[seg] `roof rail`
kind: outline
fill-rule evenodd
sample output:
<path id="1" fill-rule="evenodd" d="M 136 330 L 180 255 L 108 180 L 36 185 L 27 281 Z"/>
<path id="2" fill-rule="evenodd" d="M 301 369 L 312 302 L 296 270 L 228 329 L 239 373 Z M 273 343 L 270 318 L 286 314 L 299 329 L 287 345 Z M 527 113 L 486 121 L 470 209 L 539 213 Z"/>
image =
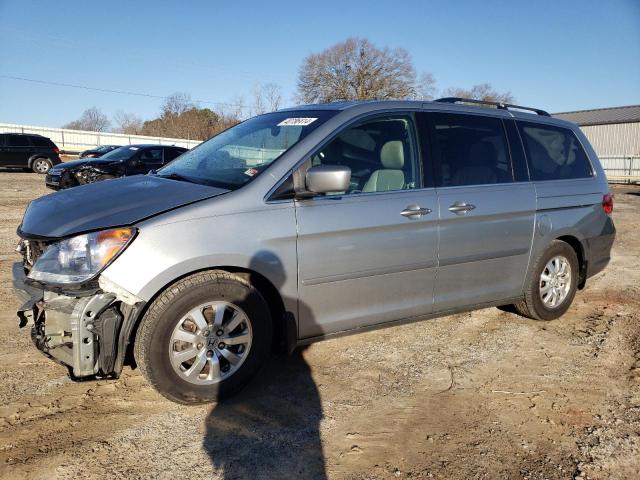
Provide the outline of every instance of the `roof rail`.
<path id="1" fill-rule="evenodd" d="M 507 110 L 511 108 L 515 109 L 532 111 L 539 115 L 546 116 L 551 116 L 549 113 L 543 110 L 530 107 L 526 107 L 518 105 L 511 104 L 499 102 L 487 101 L 457 97 L 446 97 L 435 100 L 435 102 L 446 103 L 465 103 L 496 106 L 496 108 L 501 109 Z"/>

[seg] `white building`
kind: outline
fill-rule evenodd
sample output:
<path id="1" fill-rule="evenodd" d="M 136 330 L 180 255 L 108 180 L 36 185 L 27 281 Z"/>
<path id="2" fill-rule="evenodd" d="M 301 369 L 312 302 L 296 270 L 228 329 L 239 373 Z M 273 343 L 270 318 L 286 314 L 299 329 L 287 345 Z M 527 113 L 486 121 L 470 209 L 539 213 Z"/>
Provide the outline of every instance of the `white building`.
<path id="1" fill-rule="evenodd" d="M 557 113 L 552 116 L 577 123 L 590 141 L 601 161 L 610 180 L 617 181 L 640 181 L 640 105 L 627 106 Z"/>

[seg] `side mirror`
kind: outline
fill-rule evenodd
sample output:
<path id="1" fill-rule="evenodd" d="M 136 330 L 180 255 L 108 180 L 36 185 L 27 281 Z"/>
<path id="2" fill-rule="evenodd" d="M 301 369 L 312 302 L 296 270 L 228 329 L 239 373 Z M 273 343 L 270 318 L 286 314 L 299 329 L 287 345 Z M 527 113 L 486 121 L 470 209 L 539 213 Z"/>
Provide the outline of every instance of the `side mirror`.
<path id="1" fill-rule="evenodd" d="M 351 169 L 345 166 L 331 165 L 320 165 L 309 169 L 306 174 L 305 184 L 308 191 L 315 193 L 344 192 L 349 189 L 351 174 Z"/>

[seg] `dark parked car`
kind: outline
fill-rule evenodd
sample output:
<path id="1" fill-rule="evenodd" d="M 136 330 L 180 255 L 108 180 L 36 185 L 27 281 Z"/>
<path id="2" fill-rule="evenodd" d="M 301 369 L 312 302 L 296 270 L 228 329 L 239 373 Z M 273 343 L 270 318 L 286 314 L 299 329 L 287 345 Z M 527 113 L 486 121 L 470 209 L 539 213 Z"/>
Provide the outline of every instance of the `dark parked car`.
<path id="1" fill-rule="evenodd" d="M 86 150 L 80 153 L 79 158 L 98 158 L 102 156 L 111 151 L 121 147 L 121 145 L 104 145 L 92 149 Z"/>
<path id="2" fill-rule="evenodd" d="M 0 167 L 17 167 L 43 174 L 47 173 L 53 166 L 61 163 L 58 147 L 49 138 L 34 134 L 4 133 L 0 135 Z"/>
<path id="3" fill-rule="evenodd" d="M 147 173 L 152 170 L 159 168 L 188 150 L 183 147 L 155 145 L 130 145 L 117 148 L 98 158 L 82 159 L 63 163 L 50 170 L 46 178 L 46 186 L 55 190 L 63 189 L 93 182 L 121 177 Z"/>

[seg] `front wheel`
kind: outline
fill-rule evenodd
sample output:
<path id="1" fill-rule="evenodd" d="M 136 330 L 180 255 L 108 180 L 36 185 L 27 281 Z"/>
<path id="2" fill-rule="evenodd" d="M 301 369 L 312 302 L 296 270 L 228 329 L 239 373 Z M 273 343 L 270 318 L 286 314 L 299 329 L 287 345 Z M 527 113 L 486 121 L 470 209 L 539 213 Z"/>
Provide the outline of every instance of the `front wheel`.
<path id="1" fill-rule="evenodd" d="M 579 281 L 578 276 L 578 258 L 573 248 L 567 243 L 557 240 L 552 242 L 548 249 L 537 259 L 525 286 L 525 297 L 522 301 L 514 305 L 516 311 L 523 316 L 539 320 L 551 320 L 559 318 L 568 310 L 574 298 Z"/>
<path id="2" fill-rule="evenodd" d="M 41 174 L 46 174 L 52 167 L 51 161 L 45 158 L 38 158 L 33 161 L 32 166 L 33 172 Z"/>
<path id="3" fill-rule="evenodd" d="M 216 401 L 233 394 L 243 387 L 266 361 L 270 352 L 272 332 L 272 325 L 268 306 L 260 293 L 252 285 L 241 278 L 223 271 L 210 271 L 193 274 L 168 287 L 152 304 L 145 315 L 137 332 L 134 349 L 135 358 L 142 372 L 156 390 L 169 399 L 180 403 L 193 404 Z"/>

